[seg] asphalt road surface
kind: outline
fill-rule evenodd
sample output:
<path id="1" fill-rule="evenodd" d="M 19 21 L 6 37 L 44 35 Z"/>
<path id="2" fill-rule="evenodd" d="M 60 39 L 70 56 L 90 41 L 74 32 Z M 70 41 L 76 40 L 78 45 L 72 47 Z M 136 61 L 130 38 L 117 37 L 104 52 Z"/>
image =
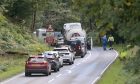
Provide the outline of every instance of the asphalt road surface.
<path id="1" fill-rule="evenodd" d="M 93 48 L 90 52 L 89 50 L 88 52 L 84 58 L 78 58 L 76 59 L 74 64 L 72 65 L 66 65 L 62 68 L 61 68 L 59 72 L 52 72 L 52 74 L 48 76 L 46 76 L 42 74 L 33 74 L 33 76 L 27 77 L 24 76 L 24 73 L 22 73 L 16 76 L 6 80 L 0 83 L 1 84 L 95 84 L 100 78 L 104 72 L 108 67 L 116 58 L 118 55 L 116 51 L 112 50 L 103 51 L 103 49 L 98 47 L 97 48 Z"/>

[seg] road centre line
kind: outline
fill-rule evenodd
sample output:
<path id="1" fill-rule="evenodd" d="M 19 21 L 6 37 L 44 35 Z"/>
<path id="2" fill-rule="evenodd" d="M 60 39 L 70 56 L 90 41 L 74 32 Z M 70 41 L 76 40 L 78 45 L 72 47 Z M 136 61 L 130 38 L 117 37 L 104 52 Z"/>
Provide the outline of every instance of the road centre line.
<path id="1" fill-rule="evenodd" d="M 50 83 L 55 80 L 53 79 L 52 79 L 47 82 Z"/>
<path id="2" fill-rule="evenodd" d="M 56 76 L 57 78 L 61 76 L 63 74 L 60 74 Z"/>
<path id="3" fill-rule="evenodd" d="M 116 52 L 115 59 L 111 61 L 107 67 L 102 71 L 99 77 L 98 77 L 94 80 L 93 80 L 91 84 L 95 84 L 101 77 L 103 74 L 111 64 L 115 61 L 119 54 L 118 53 L 116 50 L 114 50 L 115 54 Z"/>
<path id="4" fill-rule="evenodd" d="M 69 69 L 73 69 L 77 66 L 74 66 Z"/>
<path id="5" fill-rule="evenodd" d="M 82 63 L 79 63 L 75 65 L 80 65 Z"/>

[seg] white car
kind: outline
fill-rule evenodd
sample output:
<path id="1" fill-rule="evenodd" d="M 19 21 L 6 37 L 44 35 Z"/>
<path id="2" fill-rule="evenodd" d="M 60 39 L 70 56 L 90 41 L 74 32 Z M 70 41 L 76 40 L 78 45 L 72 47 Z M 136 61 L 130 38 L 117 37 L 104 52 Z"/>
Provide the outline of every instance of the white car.
<path id="1" fill-rule="evenodd" d="M 47 51 L 43 53 L 43 56 L 50 54 L 54 54 L 60 63 L 60 67 L 63 67 L 63 57 L 61 57 L 59 52 L 57 51 Z"/>
<path id="2" fill-rule="evenodd" d="M 65 63 L 69 63 L 70 65 L 74 63 L 74 57 L 75 57 L 73 53 L 69 51 L 68 47 L 62 47 L 58 48 L 54 48 L 54 51 L 58 51 L 61 55 L 63 58 L 63 62 Z"/>

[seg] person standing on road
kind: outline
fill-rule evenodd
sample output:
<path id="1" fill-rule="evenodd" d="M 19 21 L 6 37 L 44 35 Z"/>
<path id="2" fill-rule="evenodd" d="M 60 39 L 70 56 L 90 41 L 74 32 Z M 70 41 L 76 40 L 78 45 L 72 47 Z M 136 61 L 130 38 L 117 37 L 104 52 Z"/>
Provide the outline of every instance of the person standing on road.
<path id="1" fill-rule="evenodd" d="M 108 39 L 109 44 L 110 48 L 109 50 L 112 50 L 114 48 L 112 47 L 114 40 L 114 38 L 111 34 Z"/>
<path id="2" fill-rule="evenodd" d="M 106 50 L 107 42 L 107 38 L 105 34 L 101 39 L 102 41 L 103 49 Z"/>

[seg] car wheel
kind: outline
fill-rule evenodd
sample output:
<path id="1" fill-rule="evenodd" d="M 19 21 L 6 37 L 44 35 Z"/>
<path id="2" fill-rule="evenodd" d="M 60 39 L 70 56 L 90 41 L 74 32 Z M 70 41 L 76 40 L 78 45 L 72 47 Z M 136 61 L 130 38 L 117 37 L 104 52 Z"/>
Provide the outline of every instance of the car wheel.
<path id="1" fill-rule="evenodd" d="M 75 57 L 72 59 L 75 60 Z"/>
<path id="2" fill-rule="evenodd" d="M 60 66 L 63 67 L 63 64 Z"/>
<path id="3" fill-rule="evenodd" d="M 48 70 L 45 72 L 46 76 L 48 76 L 49 75 L 49 71 Z"/>
<path id="4" fill-rule="evenodd" d="M 82 54 L 81 57 L 82 58 L 85 56 Z"/>
<path id="5" fill-rule="evenodd" d="M 31 74 L 32 73 L 25 72 L 25 76 L 30 76 Z"/>
<path id="6" fill-rule="evenodd" d="M 54 72 L 57 72 L 59 70 L 56 68 L 55 67 Z"/>
<path id="7" fill-rule="evenodd" d="M 74 64 L 74 61 L 72 61 L 72 64 Z"/>
<path id="8" fill-rule="evenodd" d="M 51 71 L 50 70 L 49 75 L 51 75 Z"/>
<path id="9" fill-rule="evenodd" d="M 61 69 L 59 68 L 56 70 L 59 71 Z"/>
<path id="10" fill-rule="evenodd" d="M 69 62 L 69 65 L 72 65 L 72 62 Z"/>

